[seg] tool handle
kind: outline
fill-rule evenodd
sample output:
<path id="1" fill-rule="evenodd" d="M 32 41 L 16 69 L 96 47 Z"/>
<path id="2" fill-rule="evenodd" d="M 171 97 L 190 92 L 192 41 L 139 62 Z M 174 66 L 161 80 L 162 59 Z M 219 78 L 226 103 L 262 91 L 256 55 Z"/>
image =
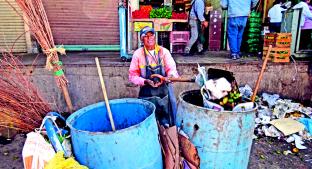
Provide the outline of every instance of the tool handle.
<path id="1" fill-rule="evenodd" d="M 106 90 L 105 85 L 103 78 L 101 69 L 98 57 L 95 57 L 96 64 L 100 80 L 101 85 L 104 98 L 107 110 L 109 117 L 109 118 L 111 125 L 113 131 L 115 131 L 115 127 L 114 122 L 112 115 L 112 114 L 109 103 Z"/>
<path id="2" fill-rule="evenodd" d="M 195 79 L 191 78 L 192 79 L 188 78 L 184 78 L 180 77 L 180 78 L 169 77 L 169 80 L 173 82 L 195 82 Z"/>
<path id="3" fill-rule="evenodd" d="M 172 82 L 195 82 L 195 79 L 184 78 L 180 77 L 176 78 L 177 77 L 169 77 L 168 80 L 170 80 Z M 155 78 L 155 77 L 160 79 L 160 83 L 163 84 L 165 81 L 165 77 L 162 76 L 158 74 L 153 74 L 152 73 L 151 78 Z"/>
<path id="4" fill-rule="evenodd" d="M 254 88 L 253 94 L 251 98 L 251 101 L 254 102 L 255 100 L 256 95 L 258 91 L 260 83 L 262 79 L 263 74 L 265 70 L 267 63 L 270 53 L 271 49 L 272 49 L 272 45 L 269 45 L 269 46 L 266 56 L 262 65 L 262 68 L 257 80 L 256 83 L 255 90 Z"/>

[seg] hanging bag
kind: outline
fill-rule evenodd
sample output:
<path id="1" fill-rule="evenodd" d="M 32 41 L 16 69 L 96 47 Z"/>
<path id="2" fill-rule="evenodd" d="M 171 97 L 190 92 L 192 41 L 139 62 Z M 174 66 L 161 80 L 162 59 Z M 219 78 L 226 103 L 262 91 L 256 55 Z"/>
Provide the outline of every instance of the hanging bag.
<path id="1" fill-rule="evenodd" d="M 39 131 L 35 132 L 31 132 L 27 134 L 27 138 L 24 145 L 22 152 L 24 168 L 27 169 L 44 169 L 44 167 L 49 160 L 52 159 L 55 154 L 55 152 L 51 144 L 48 143 L 40 133 L 41 129 Z"/>

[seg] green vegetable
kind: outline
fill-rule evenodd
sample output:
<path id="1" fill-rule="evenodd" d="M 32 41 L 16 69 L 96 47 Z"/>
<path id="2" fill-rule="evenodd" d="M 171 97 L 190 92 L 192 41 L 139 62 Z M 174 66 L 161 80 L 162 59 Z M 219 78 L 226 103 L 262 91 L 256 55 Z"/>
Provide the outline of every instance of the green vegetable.
<path id="1" fill-rule="evenodd" d="M 152 9 L 150 13 L 150 18 L 168 18 L 168 19 L 172 17 L 172 8 L 170 7 L 168 7 L 164 6 L 166 7 Z"/>

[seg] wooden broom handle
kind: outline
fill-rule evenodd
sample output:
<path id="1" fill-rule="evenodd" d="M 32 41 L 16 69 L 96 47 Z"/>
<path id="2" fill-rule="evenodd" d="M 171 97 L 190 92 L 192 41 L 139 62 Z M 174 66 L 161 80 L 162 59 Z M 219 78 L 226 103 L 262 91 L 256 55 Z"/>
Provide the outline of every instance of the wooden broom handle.
<path id="1" fill-rule="evenodd" d="M 106 90 L 105 85 L 103 78 L 101 69 L 98 57 L 95 57 L 95 58 L 97 69 L 99 75 L 102 91 L 103 93 L 106 106 L 110 121 L 111 125 L 113 131 L 115 131 L 115 127 L 114 122 L 112 115 L 112 114 L 109 103 Z"/>
<path id="2" fill-rule="evenodd" d="M 72 113 L 73 113 L 73 107 L 70 96 L 69 95 L 68 89 L 66 85 L 61 85 L 61 87 L 65 100 L 66 103 L 69 109 L 69 112 Z"/>
<path id="3" fill-rule="evenodd" d="M 271 49 L 272 49 L 272 45 L 269 45 L 269 46 L 266 56 L 262 65 L 262 68 L 257 80 L 255 88 L 253 92 L 253 94 L 251 98 L 251 101 L 254 102 L 255 100 L 256 95 L 258 91 L 260 83 L 262 79 L 263 74 L 265 70 L 267 63 L 270 53 Z"/>

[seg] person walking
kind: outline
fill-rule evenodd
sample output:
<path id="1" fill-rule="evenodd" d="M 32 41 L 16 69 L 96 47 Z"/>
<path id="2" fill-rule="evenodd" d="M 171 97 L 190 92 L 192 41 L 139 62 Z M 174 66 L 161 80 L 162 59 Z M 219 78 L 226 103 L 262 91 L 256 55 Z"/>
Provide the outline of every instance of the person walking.
<path id="1" fill-rule="evenodd" d="M 206 21 L 204 16 L 205 8 L 205 4 L 204 0 L 192 0 L 191 5 L 192 3 L 192 5 L 189 16 L 189 25 L 191 29 L 191 37 L 186 46 L 184 52 L 184 56 L 188 56 L 192 55 L 190 52 L 193 45 L 197 42 L 197 47 L 199 54 L 202 54 L 203 52 L 203 40 L 200 40 L 199 35 L 199 30 L 201 33 L 203 29 L 208 27 L 208 21 Z"/>
<path id="2" fill-rule="evenodd" d="M 221 7 L 228 10 L 228 18 L 227 33 L 229 44 L 231 54 L 230 55 L 233 60 L 239 59 L 240 57 L 240 50 L 242 39 L 243 34 L 245 29 L 248 17 L 252 8 L 256 7 L 257 4 L 259 0 L 221 0 L 220 3 Z"/>

